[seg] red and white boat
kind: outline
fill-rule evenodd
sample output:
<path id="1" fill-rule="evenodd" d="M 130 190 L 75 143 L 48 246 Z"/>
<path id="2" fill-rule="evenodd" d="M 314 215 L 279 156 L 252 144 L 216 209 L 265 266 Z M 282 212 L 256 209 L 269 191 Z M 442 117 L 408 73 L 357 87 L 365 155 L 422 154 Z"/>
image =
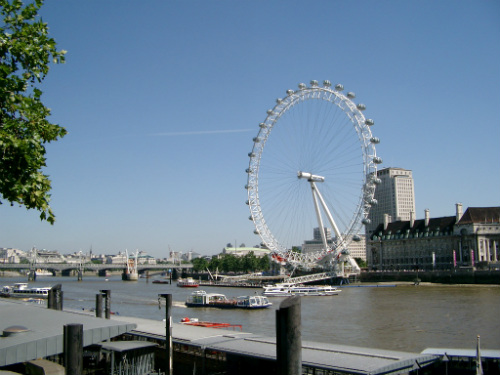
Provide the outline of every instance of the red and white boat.
<path id="1" fill-rule="evenodd" d="M 195 288 L 199 286 L 199 283 L 192 278 L 190 277 L 189 277 L 185 279 L 178 279 L 177 286 L 180 287 L 188 287 Z"/>
<path id="2" fill-rule="evenodd" d="M 230 328 L 234 330 L 239 329 L 240 331 L 242 330 L 242 326 L 240 325 L 228 323 L 209 322 L 207 321 L 200 321 L 196 318 L 193 318 L 185 317 L 181 319 L 181 324 L 195 326 L 213 328 L 223 328 L 228 329 Z"/>

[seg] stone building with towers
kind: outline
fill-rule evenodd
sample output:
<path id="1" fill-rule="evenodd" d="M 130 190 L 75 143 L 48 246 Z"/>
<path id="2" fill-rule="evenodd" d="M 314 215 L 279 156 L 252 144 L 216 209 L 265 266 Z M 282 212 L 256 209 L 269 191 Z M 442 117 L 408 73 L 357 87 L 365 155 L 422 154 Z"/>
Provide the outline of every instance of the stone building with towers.
<path id="1" fill-rule="evenodd" d="M 459 267 L 476 267 L 492 265 L 500 266 L 500 207 L 469 207 L 464 214 L 462 204 L 458 203 L 456 207 L 456 212 L 454 216 L 431 218 L 429 210 L 425 210 L 424 219 L 416 220 L 412 211 L 409 220 L 391 220 L 390 215 L 385 214 L 382 222 L 375 227 L 367 239 L 367 260 L 370 269 L 395 271 L 410 270 L 448 270 Z"/>

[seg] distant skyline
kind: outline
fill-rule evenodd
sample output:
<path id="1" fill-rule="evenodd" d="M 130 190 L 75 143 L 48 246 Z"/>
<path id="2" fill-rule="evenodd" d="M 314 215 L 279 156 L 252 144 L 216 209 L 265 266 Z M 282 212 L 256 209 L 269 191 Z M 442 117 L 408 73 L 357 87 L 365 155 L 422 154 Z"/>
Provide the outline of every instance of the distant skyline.
<path id="1" fill-rule="evenodd" d="M 26 251 L 34 247 L 66 253 L 91 250 L 96 254 L 141 250 L 157 258 L 168 257 L 169 251 L 218 254 L 227 243 L 253 246 L 259 243 L 245 203 L 248 158 L 258 126 L 277 99 L 302 82 L 330 80 L 333 84 L 341 83 L 368 107 L 364 115 L 375 120 L 372 133 L 381 140 L 376 153 L 385 161 L 378 168 L 399 167 L 412 171 L 415 184 L 416 218 L 424 218 L 424 210 L 429 208 L 431 217 L 454 216 L 456 203 L 463 203 L 464 211 L 469 207 L 500 206 L 500 121 L 497 113 L 500 105 L 500 2 L 483 0 L 363 1 L 268 1 L 236 2 L 228 0 L 179 2 L 154 0 L 142 2 L 68 0 L 63 2 L 47 1 L 40 12 L 59 48 L 68 50 L 66 64 L 53 66 L 42 86 L 42 100 L 52 111 L 51 120 L 67 128 L 68 136 L 47 146 L 47 172 L 53 184 L 51 205 L 57 218 L 54 226 L 40 221 L 38 212 L 3 203 L 0 207 L 0 247 L 15 247 Z"/>

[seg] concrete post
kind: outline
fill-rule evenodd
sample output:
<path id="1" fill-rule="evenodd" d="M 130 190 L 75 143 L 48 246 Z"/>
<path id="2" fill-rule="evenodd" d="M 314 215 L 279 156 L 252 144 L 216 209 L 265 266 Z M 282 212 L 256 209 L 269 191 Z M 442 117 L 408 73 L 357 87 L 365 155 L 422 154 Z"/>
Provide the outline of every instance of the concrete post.
<path id="1" fill-rule="evenodd" d="M 173 375 L 173 352 L 172 347 L 173 349 L 172 340 L 172 294 L 159 294 L 159 298 L 165 298 L 166 302 L 166 339 L 165 337 L 166 345 L 166 354 L 165 375 Z"/>
<path id="2" fill-rule="evenodd" d="M 301 331 L 301 300 L 299 296 L 293 296 L 286 299 L 281 303 L 279 308 L 276 312 L 276 316 L 277 370 L 278 375 L 302 375 L 302 354 Z"/>
<path id="3" fill-rule="evenodd" d="M 66 370 L 66 375 L 83 375 L 83 324 L 68 324 L 64 326 L 64 348 L 63 346 L 64 354 L 64 363 Z"/>

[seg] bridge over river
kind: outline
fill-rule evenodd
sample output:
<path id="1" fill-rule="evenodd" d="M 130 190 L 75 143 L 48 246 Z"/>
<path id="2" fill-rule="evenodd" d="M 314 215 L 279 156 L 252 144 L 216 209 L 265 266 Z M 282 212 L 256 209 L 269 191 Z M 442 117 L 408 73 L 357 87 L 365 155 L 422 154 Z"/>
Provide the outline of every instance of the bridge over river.
<path id="1" fill-rule="evenodd" d="M 83 263 L 33 263 L 29 264 L 9 263 L 0 263 L 0 271 L 17 270 L 24 270 L 28 271 L 37 270 L 46 270 L 51 272 L 54 274 L 61 274 L 64 276 L 68 276 L 75 272 L 81 271 L 92 271 L 101 276 L 105 275 L 107 271 L 123 271 L 128 267 L 124 264 L 105 264 Z M 151 275 L 167 272 L 174 272 L 180 275 L 185 272 L 189 273 L 194 266 L 191 264 L 140 264 L 136 267 L 139 274 L 143 274 L 147 272 Z"/>

